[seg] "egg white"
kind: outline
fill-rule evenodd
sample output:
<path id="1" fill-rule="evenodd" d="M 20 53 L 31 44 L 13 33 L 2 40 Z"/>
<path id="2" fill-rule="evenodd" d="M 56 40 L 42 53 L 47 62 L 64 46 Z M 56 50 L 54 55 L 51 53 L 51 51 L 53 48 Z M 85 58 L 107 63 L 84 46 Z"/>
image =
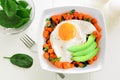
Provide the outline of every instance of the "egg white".
<path id="1" fill-rule="evenodd" d="M 88 34 L 89 34 L 96 30 L 94 26 L 90 23 L 85 21 L 79 20 L 67 20 L 69 21 L 64 21 L 58 24 L 54 30 L 51 34 L 50 36 L 50 40 L 53 48 L 57 56 L 57 57 L 61 57 L 61 61 L 64 62 L 71 62 L 72 61 L 71 58 L 72 57 L 71 54 L 67 49 L 69 47 L 73 45 L 78 45 L 79 44 L 80 45 L 86 42 L 87 33 Z M 73 24 L 76 29 L 76 34 L 74 38 L 68 41 L 65 41 L 60 38 L 58 34 L 58 33 L 60 26 L 64 23 L 69 23 Z"/>

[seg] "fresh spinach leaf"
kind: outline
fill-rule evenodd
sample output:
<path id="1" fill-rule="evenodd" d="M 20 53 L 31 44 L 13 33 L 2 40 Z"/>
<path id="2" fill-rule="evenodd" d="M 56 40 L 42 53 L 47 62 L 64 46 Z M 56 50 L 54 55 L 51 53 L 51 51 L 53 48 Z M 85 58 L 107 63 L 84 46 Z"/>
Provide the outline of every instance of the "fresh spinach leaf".
<path id="1" fill-rule="evenodd" d="M 26 9 L 30 15 L 32 8 L 28 9 Z"/>
<path id="2" fill-rule="evenodd" d="M 0 0 L 1 7 L 3 8 L 5 4 L 6 0 Z"/>
<path id="3" fill-rule="evenodd" d="M 28 68 L 32 66 L 33 62 L 33 60 L 31 56 L 24 54 L 19 53 L 17 54 L 16 54 L 11 57 L 5 57 L 3 58 L 10 59 L 10 62 L 15 65 L 23 68 Z"/>
<path id="4" fill-rule="evenodd" d="M 19 9 L 21 10 L 17 10 L 16 16 L 17 15 L 23 18 L 29 18 L 30 16 L 30 14 L 27 9 Z"/>
<path id="5" fill-rule="evenodd" d="M 18 4 L 17 0 L 12 0 L 17 4 Z"/>
<path id="6" fill-rule="evenodd" d="M 26 8 L 28 5 L 29 4 L 25 1 L 18 1 L 18 5 L 19 5 L 24 8 Z"/>
<path id="7" fill-rule="evenodd" d="M 23 24 L 27 23 L 30 19 L 31 18 L 23 18 L 22 21 L 23 19 Z"/>
<path id="8" fill-rule="evenodd" d="M 18 5 L 17 10 L 24 9 L 21 5 Z"/>
<path id="9" fill-rule="evenodd" d="M 28 4 L 28 3 L 22 0 L 17 1 L 19 0 L 0 0 L 1 5 L 0 5 L 3 9 L 4 10 L 0 10 L 0 25 L 7 28 L 18 28 L 22 26 L 30 20 L 30 15 L 32 8 L 27 8 Z"/>
<path id="10" fill-rule="evenodd" d="M 11 0 L 5 0 L 3 7 L 3 9 L 8 17 L 13 17 L 16 13 L 17 9 L 16 11 L 17 7 L 17 3 L 16 5 L 15 1 Z"/>
<path id="11" fill-rule="evenodd" d="M 23 25 L 23 21 L 22 18 L 16 15 L 11 18 L 10 18 L 6 15 L 4 11 L 1 10 L 0 13 L 0 25 L 1 25 L 7 28 L 17 28 Z"/>

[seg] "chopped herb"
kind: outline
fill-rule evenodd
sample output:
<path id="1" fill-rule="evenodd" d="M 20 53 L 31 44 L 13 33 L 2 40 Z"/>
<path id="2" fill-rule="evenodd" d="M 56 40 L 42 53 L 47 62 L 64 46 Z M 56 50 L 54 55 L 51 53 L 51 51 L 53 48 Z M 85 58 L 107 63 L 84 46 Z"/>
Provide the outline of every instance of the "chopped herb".
<path id="1" fill-rule="evenodd" d="M 53 20 L 51 19 L 53 18 L 50 18 L 51 24 L 51 26 L 49 27 L 54 28 L 55 26 L 55 24 Z"/>
<path id="2" fill-rule="evenodd" d="M 50 18 L 46 18 L 46 21 L 50 21 Z"/>
<path id="3" fill-rule="evenodd" d="M 88 63 L 87 60 L 86 62 L 82 62 L 82 68 L 86 67 Z"/>
<path id="4" fill-rule="evenodd" d="M 64 17 L 62 16 L 61 22 L 66 20 L 64 18 Z"/>
<path id="5" fill-rule="evenodd" d="M 50 28 L 54 28 L 55 24 L 53 20 L 51 19 L 53 18 L 46 18 L 47 23 L 46 26 Z"/>
<path id="6" fill-rule="evenodd" d="M 90 18 L 86 18 L 83 20 L 90 22 L 91 22 L 91 19 Z"/>
<path id="7" fill-rule="evenodd" d="M 50 61 L 55 62 L 60 61 L 61 57 L 57 58 L 49 58 Z"/>
<path id="8" fill-rule="evenodd" d="M 69 11 L 69 14 L 73 14 L 75 11 L 75 9 L 71 9 L 73 10 Z"/>
<path id="9" fill-rule="evenodd" d="M 51 22 L 49 21 L 48 20 L 46 26 L 49 27 L 51 27 Z"/>
<path id="10" fill-rule="evenodd" d="M 77 64 L 73 65 L 76 67 L 79 67 L 79 65 Z"/>
<path id="11" fill-rule="evenodd" d="M 49 46 L 45 47 L 43 50 L 44 52 L 48 51 L 49 47 Z"/>
<path id="12" fill-rule="evenodd" d="M 53 28 L 55 27 L 55 24 L 53 22 L 50 27 Z"/>

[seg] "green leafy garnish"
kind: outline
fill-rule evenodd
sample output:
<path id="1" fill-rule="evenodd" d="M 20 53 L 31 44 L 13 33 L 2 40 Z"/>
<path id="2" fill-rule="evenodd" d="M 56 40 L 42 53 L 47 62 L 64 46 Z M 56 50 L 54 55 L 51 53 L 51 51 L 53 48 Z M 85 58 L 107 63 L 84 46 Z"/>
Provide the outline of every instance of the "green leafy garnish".
<path id="1" fill-rule="evenodd" d="M 16 54 L 11 57 L 3 57 L 6 59 L 10 59 L 10 62 L 15 65 L 23 68 L 28 68 L 32 66 L 33 62 L 32 56 L 31 58 L 29 55 L 19 53 L 17 54 Z"/>
<path id="2" fill-rule="evenodd" d="M 91 19 L 90 18 L 86 18 L 83 20 L 90 22 L 91 22 Z"/>
<path id="3" fill-rule="evenodd" d="M 51 22 L 51 27 L 50 25 L 51 28 L 55 27 L 55 22 L 51 19 L 50 18 Z"/>
<path id="4" fill-rule="evenodd" d="M 82 62 L 82 68 L 85 68 L 88 64 L 87 60 L 86 62 Z"/>
<path id="5" fill-rule="evenodd" d="M 50 21 L 50 18 L 46 18 L 46 21 Z"/>
<path id="6" fill-rule="evenodd" d="M 51 58 L 50 56 L 49 60 L 53 62 L 55 62 L 60 61 L 61 57 L 57 58 Z"/>
<path id="7" fill-rule="evenodd" d="M 62 15 L 62 18 L 60 22 L 65 21 L 64 17 Z"/>
<path id="8" fill-rule="evenodd" d="M 55 24 L 53 20 L 51 19 L 53 18 L 46 18 L 46 21 L 49 22 L 45 25 L 48 27 L 53 28 L 55 27 Z"/>
<path id="9" fill-rule="evenodd" d="M 44 52 L 48 51 L 49 47 L 49 46 L 45 47 L 43 50 Z"/>
<path id="10" fill-rule="evenodd" d="M 75 9 L 71 9 L 73 10 L 69 11 L 69 14 L 73 14 L 75 11 Z"/>

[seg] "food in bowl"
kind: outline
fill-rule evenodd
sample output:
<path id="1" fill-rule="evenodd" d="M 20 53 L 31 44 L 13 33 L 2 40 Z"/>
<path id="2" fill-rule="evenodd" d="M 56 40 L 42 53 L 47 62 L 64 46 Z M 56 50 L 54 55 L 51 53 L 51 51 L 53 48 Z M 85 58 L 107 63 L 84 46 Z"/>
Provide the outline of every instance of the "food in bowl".
<path id="1" fill-rule="evenodd" d="M 33 8 L 27 8 L 28 4 L 26 1 L 22 1 L 12 0 L 2 0 L 0 1 L 2 9 L 1 11 L 0 9 L 0 25 L 4 26 L 2 27 L 11 28 L 19 28 L 20 27 L 29 21 L 30 17 L 31 9 Z"/>
<path id="2" fill-rule="evenodd" d="M 6 33 L 11 34 L 13 34 L 18 33 L 24 30 L 31 24 L 31 20 L 33 19 L 34 15 L 34 6 L 32 0 L 0 0 L 0 32 L 3 34 L 8 34 Z"/>
<path id="3" fill-rule="evenodd" d="M 96 61 L 98 57 L 99 51 L 100 51 L 99 42 L 101 38 L 101 28 L 98 23 L 97 20 L 88 14 L 84 13 L 80 13 L 74 10 L 73 8 L 73 10 L 61 14 L 57 14 L 53 15 L 49 18 L 46 19 L 46 24 L 43 32 L 43 36 L 45 40 L 43 47 L 44 54 L 43 55 L 46 60 L 47 60 L 56 67 L 59 68 L 63 69 L 67 69 L 76 67 L 83 68 L 87 66 L 88 65 L 92 65 L 94 61 Z"/>

